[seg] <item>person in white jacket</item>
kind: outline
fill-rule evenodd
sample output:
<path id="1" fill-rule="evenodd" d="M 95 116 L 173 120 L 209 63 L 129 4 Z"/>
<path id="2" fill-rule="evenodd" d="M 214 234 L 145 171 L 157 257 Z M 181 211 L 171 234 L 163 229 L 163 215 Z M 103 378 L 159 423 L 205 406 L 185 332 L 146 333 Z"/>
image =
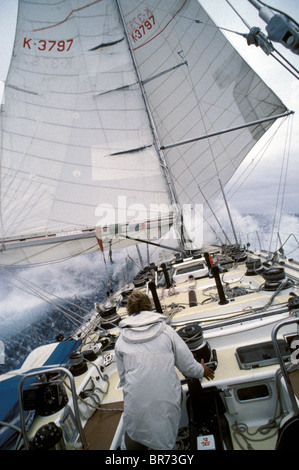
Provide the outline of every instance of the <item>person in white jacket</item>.
<path id="1" fill-rule="evenodd" d="M 129 317 L 123 320 L 119 324 L 121 332 L 115 346 L 116 361 L 120 380 L 120 385 L 123 389 L 124 399 L 124 411 L 123 416 L 125 431 L 125 443 L 128 450 L 138 449 L 173 450 L 175 446 L 181 414 L 181 384 L 176 372 L 175 367 L 186 377 L 200 379 L 204 376 L 209 380 L 214 378 L 214 372 L 202 362 L 201 365 L 197 362 L 186 344 L 167 322 L 167 317 L 152 311 L 151 299 L 145 294 L 138 290 L 129 295 L 127 307 Z"/>

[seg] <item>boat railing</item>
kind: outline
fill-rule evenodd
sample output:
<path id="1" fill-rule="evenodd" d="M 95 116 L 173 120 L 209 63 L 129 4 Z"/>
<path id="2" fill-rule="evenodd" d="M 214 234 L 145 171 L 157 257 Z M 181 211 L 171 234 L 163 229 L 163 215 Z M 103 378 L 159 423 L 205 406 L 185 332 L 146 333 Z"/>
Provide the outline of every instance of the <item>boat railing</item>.
<path id="1" fill-rule="evenodd" d="M 280 329 L 291 324 L 295 323 L 299 324 L 299 318 L 294 318 L 294 317 L 282 321 L 276 324 L 272 331 L 272 340 L 277 357 L 281 370 L 282 374 L 284 378 L 287 389 L 288 394 L 290 398 L 291 404 L 295 415 L 298 415 L 299 413 L 298 403 L 290 380 L 286 365 L 283 359 L 279 346 L 277 336 Z"/>
<path id="2" fill-rule="evenodd" d="M 67 369 L 63 367 L 57 367 L 53 368 L 45 368 L 37 370 L 27 373 L 21 379 L 19 383 L 18 390 L 19 403 L 20 411 L 20 426 L 25 448 L 28 450 L 30 449 L 30 445 L 29 440 L 26 429 L 26 423 L 24 409 L 24 402 L 23 395 L 22 391 L 24 382 L 29 378 L 47 373 L 58 373 L 67 375 L 70 381 L 72 397 L 73 401 L 74 415 L 77 428 L 80 436 L 83 449 L 87 449 L 88 445 L 82 425 L 81 421 L 79 408 L 77 398 L 76 387 L 74 377 L 72 373 Z"/>
<path id="3" fill-rule="evenodd" d="M 281 257 L 288 257 L 294 253 L 299 247 L 299 235 L 294 233 L 283 234 L 286 236 L 284 238 L 282 233 L 277 232 L 276 237 L 269 231 L 260 231 L 256 230 L 251 232 L 238 232 L 238 235 L 237 235 L 240 245 L 250 245 L 254 251 L 258 251 L 266 253 L 272 255 L 279 251 Z M 231 235 L 228 230 L 229 237 Z"/>

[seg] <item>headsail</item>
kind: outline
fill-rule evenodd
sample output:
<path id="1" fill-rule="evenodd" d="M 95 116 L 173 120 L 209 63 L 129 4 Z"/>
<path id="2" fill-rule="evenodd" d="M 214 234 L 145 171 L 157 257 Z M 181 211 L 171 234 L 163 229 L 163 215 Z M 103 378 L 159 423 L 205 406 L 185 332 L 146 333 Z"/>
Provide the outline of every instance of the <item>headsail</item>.
<path id="1" fill-rule="evenodd" d="M 161 223 L 154 221 L 165 217 L 166 229 L 170 227 L 169 212 L 173 204 L 202 204 L 202 194 L 209 200 L 219 192 L 218 177 L 225 184 L 256 141 L 268 129 L 269 123 L 211 139 L 174 147 L 164 152 L 166 160 L 161 160 L 161 148 L 178 141 L 284 112 L 285 108 L 280 101 L 248 66 L 219 31 L 196 0 L 149 0 L 145 2 L 134 0 L 64 0 L 58 4 L 52 0 L 20 0 L 13 56 L 5 88 L 5 100 L 1 110 L 1 204 L 0 208 L 1 244 L 0 263 L 18 264 L 53 260 L 100 248 L 95 235 L 96 224 L 104 226 L 114 222 L 142 230 L 145 238 L 154 223 L 153 239 L 161 235 Z M 129 40 L 133 51 L 133 59 L 128 46 Z M 170 181 L 174 188 L 169 191 Z"/>
<path id="2" fill-rule="evenodd" d="M 280 100 L 265 84 L 238 53 L 208 15 L 197 0 L 175 0 L 168 2 L 161 0 L 149 0 L 143 3 L 137 0 L 120 0 L 132 45 L 151 108 L 159 133 L 161 143 L 173 181 L 179 204 L 198 204 L 213 200 L 220 191 L 219 178 L 224 186 L 232 176 L 242 161 L 257 141 L 273 123 L 267 122 L 245 128 L 239 131 L 222 134 L 206 139 L 200 139 L 209 134 L 213 134 L 223 130 L 245 125 L 268 117 L 283 114 L 287 109 Z M 190 139 L 195 141 L 182 145 L 175 145 Z"/>

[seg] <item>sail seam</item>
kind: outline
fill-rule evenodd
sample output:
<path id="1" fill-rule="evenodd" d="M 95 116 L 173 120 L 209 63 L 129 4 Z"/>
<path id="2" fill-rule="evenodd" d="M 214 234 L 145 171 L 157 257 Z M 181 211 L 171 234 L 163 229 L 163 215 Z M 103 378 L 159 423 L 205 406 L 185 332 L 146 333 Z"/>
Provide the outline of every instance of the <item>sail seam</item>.
<path id="1" fill-rule="evenodd" d="M 73 14 L 83 10 L 103 1 L 104 0 L 95 0 L 95 1 L 89 4 L 82 7 L 76 9 L 72 9 L 65 19 L 55 24 L 47 26 L 40 28 L 34 29 L 33 32 L 43 31 L 44 30 L 53 28 L 59 26 L 67 21 Z"/>
<path id="2" fill-rule="evenodd" d="M 96 183 L 92 184 L 88 183 L 83 183 L 72 181 L 65 180 L 61 179 L 60 181 L 65 184 L 75 185 L 79 186 L 88 187 L 96 187 Z M 135 191 L 136 192 L 140 192 L 144 193 L 146 192 L 151 193 L 153 189 L 145 189 L 147 188 L 143 187 L 140 189 L 132 187 L 130 190 L 131 192 Z M 56 182 L 57 180 L 56 178 L 44 175 L 42 176 L 37 176 L 42 180 L 48 181 L 52 181 Z M 126 190 L 125 186 L 124 188 L 123 188 L 119 186 L 116 188 L 111 188 L 111 185 L 101 185 L 102 189 L 103 188 L 115 189 L 115 191 Z M 18 170 L 16 174 L 31 175 L 31 173 L 23 170 Z M 4 166 L 1 167 L 4 169 L 11 170 L 11 169 Z M 159 190 L 160 191 L 156 191 L 156 193 L 163 193 L 163 191 Z M 77 202 L 74 202 L 70 201 L 71 204 L 77 204 Z M 59 198 L 55 200 L 59 201 Z M 60 202 L 64 202 L 66 201 L 62 201 Z"/>

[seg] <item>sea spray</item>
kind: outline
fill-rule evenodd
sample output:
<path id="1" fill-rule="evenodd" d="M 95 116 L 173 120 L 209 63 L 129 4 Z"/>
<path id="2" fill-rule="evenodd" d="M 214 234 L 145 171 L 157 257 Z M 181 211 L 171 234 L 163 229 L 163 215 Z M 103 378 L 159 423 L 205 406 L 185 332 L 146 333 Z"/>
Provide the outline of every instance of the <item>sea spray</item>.
<path id="1" fill-rule="evenodd" d="M 57 336 L 62 335 L 66 338 L 71 335 L 78 325 L 80 318 L 87 319 L 94 310 L 94 302 L 105 302 L 108 293 L 107 278 L 111 283 L 110 287 L 113 293 L 123 285 L 125 270 L 131 278 L 138 271 L 138 264 L 129 259 L 122 253 L 116 251 L 113 255 L 114 260 L 105 262 L 100 253 L 82 256 L 65 262 L 48 265 L 22 268 L 6 268 L 0 271 L 0 340 L 5 346 L 5 359 L 4 364 L 0 364 L 0 374 L 17 367 L 33 349 L 41 345 L 57 341 Z M 72 312 L 78 317 L 72 318 Z"/>
<path id="2" fill-rule="evenodd" d="M 231 205 L 231 213 L 238 242 L 243 246 L 249 244 L 251 250 L 262 250 L 275 252 L 282 246 L 286 257 L 293 257 L 299 260 L 299 214 L 282 214 L 279 221 L 274 221 L 272 213 L 258 214 L 242 214 L 235 208 Z M 235 242 L 230 224 L 227 215 L 225 211 L 221 211 L 219 218 L 224 231 L 228 236 L 232 244 Z M 217 229 L 218 236 L 223 239 L 223 234 Z"/>

